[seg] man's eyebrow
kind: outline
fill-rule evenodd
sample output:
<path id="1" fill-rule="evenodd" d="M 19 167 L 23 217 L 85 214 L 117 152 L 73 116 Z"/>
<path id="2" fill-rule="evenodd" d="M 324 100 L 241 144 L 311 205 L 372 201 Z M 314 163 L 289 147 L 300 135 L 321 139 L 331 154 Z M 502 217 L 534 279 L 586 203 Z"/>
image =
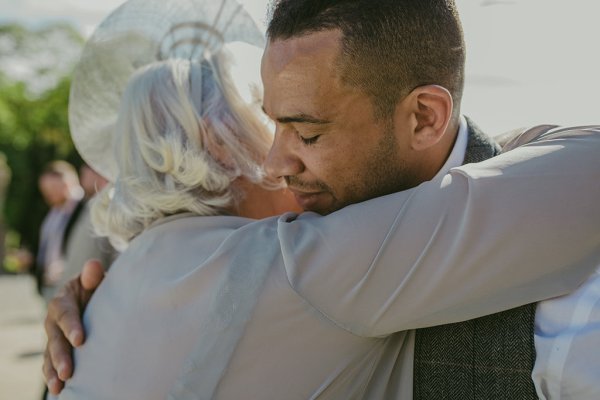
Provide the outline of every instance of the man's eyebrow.
<path id="1" fill-rule="evenodd" d="M 299 113 L 291 116 L 279 117 L 275 118 L 276 121 L 283 124 L 290 123 L 301 123 L 312 124 L 323 125 L 331 123 L 331 121 L 314 117 L 303 113 Z M 263 106 L 263 112 L 268 115 Z"/>

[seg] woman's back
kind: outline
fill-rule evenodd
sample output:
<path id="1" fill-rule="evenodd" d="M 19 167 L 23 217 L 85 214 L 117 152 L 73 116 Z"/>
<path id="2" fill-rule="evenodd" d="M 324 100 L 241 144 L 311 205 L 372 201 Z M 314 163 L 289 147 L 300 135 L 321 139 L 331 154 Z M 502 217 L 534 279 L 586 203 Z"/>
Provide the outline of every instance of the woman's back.
<path id="1" fill-rule="evenodd" d="M 61 399 L 165 399 L 172 390 L 191 390 L 201 397 L 230 399 L 249 398 L 362 398 L 375 367 L 387 362 L 391 368 L 404 341 L 404 334 L 387 339 L 365 338 L 354 335 L 336 325 L 299 296 L 289 283 L 279 247 L 271 245 L 277 241 L 277 219 L 254 221 L 237 217 L 195 217 L 183 215 L 168 218 L 155 224 L 136 239 L 115 263 L 86 310 L 84 321 L 88 335 L 85 345 L 75 351 L 76 372 L 61 394 Z M 179 379 L 190 366 L 187 361 L 193 352 L 196 365 L 188 387 L 182 387 Z"/>

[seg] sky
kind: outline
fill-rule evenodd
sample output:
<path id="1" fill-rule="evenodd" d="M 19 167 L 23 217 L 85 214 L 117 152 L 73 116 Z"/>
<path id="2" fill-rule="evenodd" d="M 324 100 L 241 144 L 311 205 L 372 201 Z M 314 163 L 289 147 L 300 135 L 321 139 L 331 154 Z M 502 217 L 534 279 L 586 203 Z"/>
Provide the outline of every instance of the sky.
<path id="1" fill-rule="evenodd" d="M 54 21 L 67 21 L 76 25 L 85 36 L 89 36 L 101 20 L 125 1 L 121 0 L 0 0 L 0 22 L 13 21 L 23 22 L 31 26 L 37 26 Z M 264 23 L 267 0 L 240 0 L 252 16 L 259 22 Z"/>
<path id="2" fill-rule="evenodd" d="M 521 126 L 543 123 L 574 125 L 600 123 L 600 31 L 597 27 L 597 19 L 600 14 L 600 1 L 586 0 L 457 0 L 463 24 L 467 46 L 467 79 L 461 111 L 470 116 L 487 132 L 496 134 Z M 96 26 L 108 13 L 121 4 L 122 0 L 0 0 L 0 22 L 17 21 L 36 27 L 55 20 L 68 21 L 74 24 L 88 37 Z M 265 20 L 266 0 L 243 0 L 249 12 L 259 23 Z"/>

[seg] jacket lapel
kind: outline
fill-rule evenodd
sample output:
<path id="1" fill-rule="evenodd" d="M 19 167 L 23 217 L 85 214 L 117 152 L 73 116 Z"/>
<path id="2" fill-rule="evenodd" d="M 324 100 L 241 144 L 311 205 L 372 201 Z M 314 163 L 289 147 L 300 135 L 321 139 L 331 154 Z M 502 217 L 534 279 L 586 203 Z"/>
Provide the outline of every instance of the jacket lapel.
<path id="1" fill-rule="evenodd" d="M 501 153 L 501 147 L 490 137 L 484 134 L 478 126 L 470 119 L 466 117 L 468 130 L 468 139 L 464 163 L 462 164 L 466 164 L 480 162 L 498 155 Z"/>

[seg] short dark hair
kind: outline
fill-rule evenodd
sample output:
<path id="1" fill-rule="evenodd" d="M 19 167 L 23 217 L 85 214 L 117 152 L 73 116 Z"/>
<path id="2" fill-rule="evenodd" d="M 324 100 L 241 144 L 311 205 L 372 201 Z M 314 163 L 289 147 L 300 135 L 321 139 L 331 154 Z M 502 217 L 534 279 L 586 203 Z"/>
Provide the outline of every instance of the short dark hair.
<path id="1" fill-rule="evenodd" d="M 46 164 L 43 169 L 42 174 L 49 174 L 61 176 L 69 175 L 73 175 L 77 176 L 76 170 L 74 166 L 67 162 L 62 160 L 55 160 Z"/>
<path id="2" fill-rule="evenodd" d="M 377 117 L 390 117 L 397 103 L 416 87 L 431 84 L 437 84 L 449 90 L 453 98 L 457 115 L 463 89 L 465 52 L 463 33 L 454 0 L 274 0 L 271 6 L 267 35 L 270 41 L 287 39 L 325 30 L 338 29 L 343 33 L 342 52 L 339 62 L 342 79 L 348 84 L 358 88 L 372 97 Z"/>

